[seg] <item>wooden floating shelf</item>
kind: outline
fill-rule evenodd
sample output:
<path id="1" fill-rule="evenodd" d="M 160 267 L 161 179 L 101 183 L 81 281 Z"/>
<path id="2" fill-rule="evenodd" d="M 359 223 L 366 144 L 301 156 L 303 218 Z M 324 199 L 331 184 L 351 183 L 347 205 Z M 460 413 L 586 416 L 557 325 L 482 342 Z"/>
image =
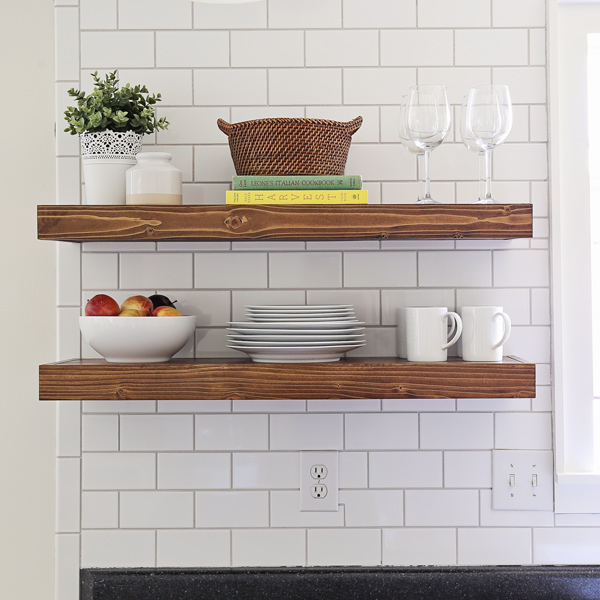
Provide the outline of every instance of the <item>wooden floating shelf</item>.
<path id="1" fill-rule="evenodd" d="M 501 363 L 477 363 L 453 359 L 438 363 L 416 363 L 394 358 L 350 358 L 331 363 L 306 363 L 300 364 L 256 363 L 246 359 L 176 359 L 167 363 L 139 364 L 108 363 L 101 359 L 79 359 L 43 365 L 39 368 L 39 400 L 53 401 L 110 400 L 182 400 L 311 399 L 385 399 L 454 398 L 535 398 L 535 364 L 526 362 L 516 357 L 505 357 Z"/>
<path id="2" fill-rule="evenodd" d="M 442 204 L 436 205 L 395 204 L 391 205 L 200 205 L 165 206 L 116 206 L 58 205 L 38 206 L 38 239 L 79 242 L 92 241 L 181 241 L 214 240 L 336 240 L 453 239 L 504 239 L 532 237 L 532 204 Z"/>

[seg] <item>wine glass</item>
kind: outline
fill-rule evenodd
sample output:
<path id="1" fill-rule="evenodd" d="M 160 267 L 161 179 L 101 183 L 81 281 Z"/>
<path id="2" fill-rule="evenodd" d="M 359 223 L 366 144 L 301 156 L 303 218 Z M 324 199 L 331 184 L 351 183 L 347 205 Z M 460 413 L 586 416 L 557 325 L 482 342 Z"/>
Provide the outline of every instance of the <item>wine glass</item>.
<path id="1" fill-rule="evenodd" d="M 485 188 L 484 195 L 477 203 L 495 203 L 491 191 L 491 151 L 503 142 L 509 134 L 512 126 L 512 107 L 508 85 L 484 85 L 471 89 L 467 100 L 465 128 L 468 135 L 484 153 L 485 159 Z"/>
<path id="2" fill-rule="evenodd" d="M 469 133 L 466 128 L 466 120 L 468 96 L 464 96 L 461 107 L 460 133 L 463 144 L 470 150 L 476 153 L 478 157 L 479 190 L 478 199 L 475 203 L 480 203 L 485 196 L 485 181 L 484 177 L 485 161 L 485 153 L 476 143 L 473 137 Z"/>
<path id="3" fill-rule="evenodd" d="M 399 127 L 398 128 L 399 136 L 402 146 L 410 153 L 416 155 L 417 161 L 417 171 L 419 176 L 420 186 L 420 190 L 417 196 L 417 203 L 422 203 L 424 200 L 424 189 L 425 185 L 422 176 L 422 158 L 424 154 L 424 151 L 416 146 L 409 136 L 406 130 L 406 113 L 408 100 L 408 96 L 404 95 L 401 100 L 400 109 Z"/>
<path id="4" fill-rule="evenodd" d="M 431 151 L 440 145 L 446 137 L 450 129 L 451 123 L 451 114 L 445 86 L 435 85 L 419 85 L 410 88 L 405 120 L 406 132 L 416 147 L 423 151 L 423 156 L 425 187 L 424 197 L 419 201 L 423 203 L 439 203 L 431 197 L 430 168 L 430 157 Z"/>

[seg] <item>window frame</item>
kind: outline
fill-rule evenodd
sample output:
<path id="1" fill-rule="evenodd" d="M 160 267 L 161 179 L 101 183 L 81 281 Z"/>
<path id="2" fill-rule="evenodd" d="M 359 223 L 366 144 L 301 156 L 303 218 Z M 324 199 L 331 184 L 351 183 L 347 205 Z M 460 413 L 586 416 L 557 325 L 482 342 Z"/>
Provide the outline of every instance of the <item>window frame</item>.
<path id="1" fill-rule="evenodd" d="M 594 458 L 592 330 L 589 319 L 592 313 L 591 254 L 591 232 L 580 224 L 590 222 L 590 193 L 588 159 L 587 112 L 587 34 L 600 32 L 600 3 L 576 4 L 563 0 L 550 0 L 548 26 L 548 79 L 549 87 L 552 242 L 553 363 L 555 455 L 555 513 L 600 513 L 600 472 Z"/>

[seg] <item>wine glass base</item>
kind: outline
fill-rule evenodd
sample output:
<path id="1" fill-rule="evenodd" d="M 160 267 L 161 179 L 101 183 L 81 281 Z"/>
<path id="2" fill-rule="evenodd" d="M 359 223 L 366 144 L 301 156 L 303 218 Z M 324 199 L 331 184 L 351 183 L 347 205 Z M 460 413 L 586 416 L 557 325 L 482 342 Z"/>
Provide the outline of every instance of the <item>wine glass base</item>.
<path id="1" fill-rule="evenodd" d="M 487 197 L 483 198 L 479 198 L 476 202 L 475 200 L 474 204 L 497 204 L 497 202 L 491 197 Z"/>
<path id="2" fill-rule="evenodd" d="M 439 204 L 441 203 L 437 201 L 432 198 L 420 198 L 417 200 L 417 204 Z"/>

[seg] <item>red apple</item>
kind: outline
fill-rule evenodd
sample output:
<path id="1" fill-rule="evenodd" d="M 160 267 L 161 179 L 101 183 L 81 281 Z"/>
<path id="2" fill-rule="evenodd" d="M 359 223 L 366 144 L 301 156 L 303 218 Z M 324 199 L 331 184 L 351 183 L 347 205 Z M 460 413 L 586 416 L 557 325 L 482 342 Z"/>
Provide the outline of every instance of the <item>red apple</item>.
<path id="1" fill-rule="evenodd" d="M 120 311 L 122 312 L 126 310 L 135 310 L 140 312 L 144 316 L 150 316 L 154 307 L 151 300 L 144 296 L 140 295 L 136 295 L 128 298 L 121 304 Z"/>
<path id="2" fill-rule="evenodd" d="M 176 309 L 170 306 L 160 306 L 153 310 L 152 313 L 153 316 L 163 317 L 166 316 L 182 316 L 182 313 Z"/>
<path id="3" fill-rule="evenodd" d="M 125 310 L 120 312 L 118 316 L 131 317 L 137 317 L 144 316 L 140 311 L 131 309 L 127 309 Z"/>
<path id="4" fill-rule="evenodd" d="M 88 300 L 88 301 L 85 307 L 85 316 L 114 316 L 119 314 L 120 310 L 118 303 L 110 296 L 103 294 L 99 294 Z"/>

